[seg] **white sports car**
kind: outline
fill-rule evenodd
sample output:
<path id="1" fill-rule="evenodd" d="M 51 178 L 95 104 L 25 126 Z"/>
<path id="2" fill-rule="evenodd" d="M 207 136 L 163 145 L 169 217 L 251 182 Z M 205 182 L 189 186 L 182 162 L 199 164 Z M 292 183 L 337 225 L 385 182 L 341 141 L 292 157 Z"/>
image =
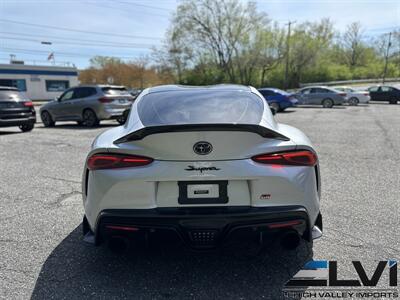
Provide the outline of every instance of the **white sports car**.
<path id="1" fill-rule="evenodd" d="M 170 233 L 178 237 L 188 246 L 199 249 L 216 247 L 229 240 L 240 238 L 264 240 L 268 237 L 278 238 L 284 247 L 294 249 L 303 238 L 309 241 L 322 236 L 322 217 L 320 211 L 320 175 L 317 155 L 308 138 L 300 130 L 287 125 L 276 123 L 267 104 L 260 93 L 255 88 L 236 85 L 220 85 L 205 87 L 191 87 L 168 85 L 145 89 L 133 104 L 126 124 L 106 131 L 95 139 L 85 164 L 82 183 L 85 214 L 83 225 L 85 240 L 98 244 L 108 241 L 110 245 L 124 246 L 132 239 L 143 237 L 147 240 L 158 234 Z"/>

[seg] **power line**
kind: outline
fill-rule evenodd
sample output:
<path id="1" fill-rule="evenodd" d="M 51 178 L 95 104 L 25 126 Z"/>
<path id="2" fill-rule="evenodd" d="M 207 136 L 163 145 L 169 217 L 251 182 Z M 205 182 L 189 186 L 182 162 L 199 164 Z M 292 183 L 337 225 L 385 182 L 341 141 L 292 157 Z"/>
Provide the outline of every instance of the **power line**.
<path id="1" fill-rule="evenodd" d="M 82 2 L 82 3 L 98 7 L 103 8 L 112 9 L 125 12 L 127 13 L 127 12 L 126 8 L 119 7 L 113 6 L 113 3 L 105 2 L 106 3 L 94 2 Z M 141 10 L 140 14 L 147 14 L 155 16 L 160 17 L 168 18 L 170 16 L 155 13 L 147 12 L 142 12 Z M 107 5 L 104 4 L 111 4 L 111 6 Z"/>
<path id="2" fill-rule="evenodd" d="M 52 35 L 43 35 L 41 34 L 37 35 L 27 34 L 12 32 L 4 32 L 0 31 L 0 34 L 3 34 L 15 36 L 15 35 L 19 36 L 36 37 L 36 38 L 51 39 L 51 40 L 55 39 L 67 41 L 75 41 L 87 43 L 94 43 L 114 45 L 133 46 L 133 47 L 140 46 L 152 47 L 154 44 L 131 43 L 127 43 L 108 41 L 95 40 L 89 39 L 90 40 L 84 39 L 80 39 L 64 37 L 60 37 Z"/>
<path id="3" fill-rule="evenodd" d="M 147 5 L 131 2 L 115 0 L 112 2 L 116 2 L 124 4 L 128 4 L 130 5 L 143 7 L 153 9 L 165 11 L 171 12 L 171 10 L 164 8 L 158 7 Z"/>
<path id="4" fill-rule="evenodd" d="M 157 40 L 162 39 L 158 37 L 140 36 L 111 33 L 92 31 L 88 31 L 69 28 L 61 27 L 46 25 L 30 23 L 18 21 L 4 19 L 0 19 L 0 22 L 3 22 L 16 24 L 36 27 L 43 28 L 58 30 L 64 31 L 77 32 L 82 33 L 99 35 L 106 36 L 115 36 L 133 38 L 148 39 Z"/>
<path id="5" fill-rule="evenodd" d="M 379 27 L 371 28 L 367 28 L 367 31 L 378 31 L 393 30 L 400 29 L 400 26 L 391 26 L 389 27 Z"/>
<path id="6" fill-rule="evenodd" d="M 136 44 L 135 46 L 125 45 L 119 45 L 95 43 L 84 43 L 72 42 L 60 41 L 56 41 L 53 43 L 62 44 L 72 45 L 85 46 L 108 47 L 121 48 L 148 48 L 146 49 L 153 47 L 153 45 L 144 45 Z M 0 34 L 0 38 L 4 39 L 24 41 L 27 42 L 46 43 L 39 39 L 19 38 L 15 37 L 15 38 L 12 37 L 2 36 Z M 50 43 L 51 44 L 54 42 Z"/>
<path id="7" fill-rule="evenodd" d="M 87 57 L 102 56 L 113 57 L 123 59 L 134 59 L 138 57 L 136 56 L 118 56 L 106 54 L 84 54 L 80 53 L 62 52 L 52 51 L 55 55 L 59 56 L 72 57 Z M 8 51 L 18 53 L 24 54 L 35 55 L 41 54 L 48 55 L 50 51 L 38 50 L 30 50 L 18 48 L 14 48 L 0 47 L 0 50 L 4 52 Z"/>

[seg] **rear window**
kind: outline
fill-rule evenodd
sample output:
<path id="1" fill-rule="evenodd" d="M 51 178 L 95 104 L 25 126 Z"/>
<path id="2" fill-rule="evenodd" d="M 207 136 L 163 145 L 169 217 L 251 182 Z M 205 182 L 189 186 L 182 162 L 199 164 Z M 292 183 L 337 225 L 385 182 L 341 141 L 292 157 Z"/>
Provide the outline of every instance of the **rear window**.
<path id="1" fill-rule="evenodd" d="M 129 93 L 126 89 L 125 87 L 104 87 L 100 89 L 106 94 L 109 95 L 129 95 Z"/>
<path id="2" fill-rule="evenodd" d="M 311 92 L 312 93 L 332 93 L 332 91 L 328 90 L 329 89 L 319 88 L 313 88 Z"/>
<path id="3" fill-rule="evenodd" d="M 208 91 L 200 90 L 198 91 L 176 91 L 153 93 L 144 96 L 138 104 L 138 111 L 140 119 L 145 126 L 175 125 L 182 124 L 221 124 L 225 123 L 252 124 L 258 124 L 261 120 L 264 108 L 263 100 L 255 94 L 249 92 L 229 91 Z"/>
<path id="4" fill-rule="evenodd" d="M 24 93 L 16 91 L 10 90 L 0 90 L 0 100 L 3 101 L 13 101 L 28 100 L 27 96 Z"/>
<path id="5" fill-rule="evenodd" d="M 371 92 L 377 92 L 379 88 L 380 87 L 370 87 L 368 90 Z"/>
<path id="6" fill-rule="evenodd" d="M 270 96 L 276 94 L 272 91 L 268 90 L 259 90 L 260 93 L 264 96 Z"/>
<path id="7" fill-rule="evenodd" d="M 285 96 L 290 95 L 289 93 L 283 90 L 277 89 L 274 90 L 274 91 L 279 94 L 283 95 L 287 95 Z"/>

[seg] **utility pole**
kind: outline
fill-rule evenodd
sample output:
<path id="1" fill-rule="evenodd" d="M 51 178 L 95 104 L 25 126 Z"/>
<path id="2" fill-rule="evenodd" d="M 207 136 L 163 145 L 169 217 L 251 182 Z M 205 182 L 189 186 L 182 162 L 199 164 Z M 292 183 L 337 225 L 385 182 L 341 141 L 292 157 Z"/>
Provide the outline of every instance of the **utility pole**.
<path id="1" fill-rule="evenodd" d="M 389 53 L 391 45 L 391 40 L 392 32 L 390 32 L 389 35 L 388 43 L 385 56 L 385 64 L 383 76 L 382 80 L 382 84 L 386 83 L 385 82 L 386 75 L 387 71 L 387 67 L 388 63 Z"/>
<path id="2" fill-rule="evenodd" d="M 285 81 L 284 85 L 286 90 L 288 87 L 288 78 L 289 66 L 289 62 L 290 54 L 289 56 L 290 50 L 290 44 L 291 26 L 293 24 L 297 22 L 295 21 L 290 21 L 286 24 L 288 27 L 287 39 L 286 44 L 286 57 L 285 76 Z"/>

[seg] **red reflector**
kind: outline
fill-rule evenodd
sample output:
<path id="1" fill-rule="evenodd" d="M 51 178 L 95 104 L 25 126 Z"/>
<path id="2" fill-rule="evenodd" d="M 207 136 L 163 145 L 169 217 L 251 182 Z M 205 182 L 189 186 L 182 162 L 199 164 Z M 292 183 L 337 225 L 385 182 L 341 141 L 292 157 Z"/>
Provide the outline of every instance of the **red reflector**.
<path id="1" fill-rule="evenodd" d="M 102 103 L 109 103 L 113 101 L 113 99 L 112 98 L 102 97 L 103 98 L 99 98 L 98 101 L 100 101 Z"/>
<path id="2" fill-rule="evenodd" d="M 33 106 L 33 102 L 31 101 L 27 101 L 23 102 L 23 105 L 27 107 L 32 107 Z"/>
<path id="3" fill-rule="evenodd" d="M 269 224 L 268 227 L 272 229 L 282 228 L 291 227 L 297 225 L 299 225 L 303 222 L 299 220 L 295 220 L 293 221 L 283 222 L 279 223 Z"/>
<path id="4" fill-rule="evenodd" d="M 253 161 L 264 164 L 279 165 L 303 166 L 314 166 L 317 162 L 318 159 L 315 153 L 307 150 L 303 150 L 301 151 L 283 152 L 279 153 L 267 154 L 263 154 L 252 157 Z"/>
<path id="5" fill-rule="evenodd" d="M 153 162 L 153 159 L 147 157 L 132 155 L 110 154 L 95 154 L 89 158 L 87 164 L 89 169 L 92 170 L 107 169 L 124 168 L 144 166 L 149 164 Z"/>
<path id="6" fill-rule="evenodd" d="M 138 231 L 139 229 L 140 228 L 132 227 L 125 226 L 111 225 L 106 225 L 106 228 L 114 230 L 129 231 L 133 232 L 134 231 Z"/>

